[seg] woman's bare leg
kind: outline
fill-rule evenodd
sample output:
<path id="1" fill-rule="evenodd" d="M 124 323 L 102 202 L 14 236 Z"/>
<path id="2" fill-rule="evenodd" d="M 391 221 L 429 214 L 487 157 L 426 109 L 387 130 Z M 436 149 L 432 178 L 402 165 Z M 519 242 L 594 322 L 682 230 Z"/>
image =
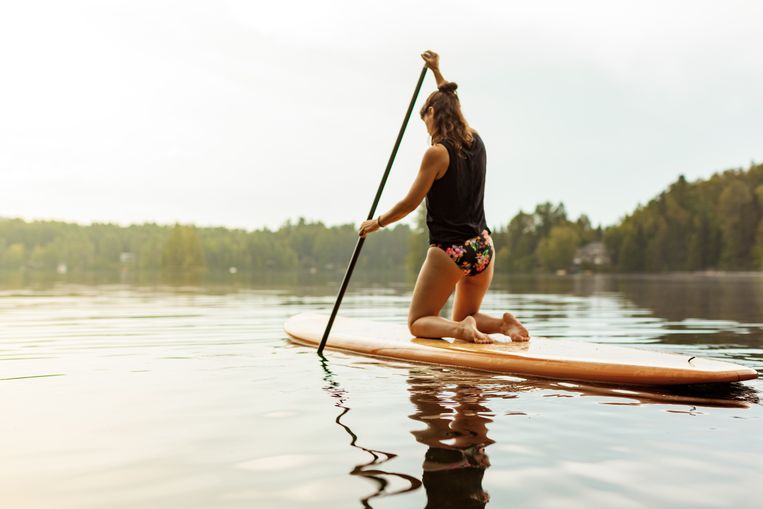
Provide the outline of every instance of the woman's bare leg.
<path id="1" fill-rule="evenodd" d="M 501 318 L 495 317 L 479 312 L 482 301 L 492 281 L 494 270 L 494 256 L 485 270 L 479 274 L 470 277 L 466 277 L 459 281 L 457 285 L 452 317 L 454 321 L 459 321 L 468 316 L 473 316 L 479 330 L 485 333 L 501 333 L 510 337 L 515 341 L 525 341 L 529 338 L 529 334 L 522 324 L 510 313 L 504 313 Z"/>
<path id="2" fill-rule="evenodd" d="M 469 316 L 457 321 L 449 320 L 438 315 L 447 301 L 455 286 L 464 276 L 462 272 L 445 252 L 436 247 L 430 247 L 417 279 L 409 311 L 408 323 L 410 332 L 417 337 L 437 338 L 448 337 L 456 338 L 474 342 L 486 343 L 493 342 L 488 336 L 479 330 L 475 318 Z"/>

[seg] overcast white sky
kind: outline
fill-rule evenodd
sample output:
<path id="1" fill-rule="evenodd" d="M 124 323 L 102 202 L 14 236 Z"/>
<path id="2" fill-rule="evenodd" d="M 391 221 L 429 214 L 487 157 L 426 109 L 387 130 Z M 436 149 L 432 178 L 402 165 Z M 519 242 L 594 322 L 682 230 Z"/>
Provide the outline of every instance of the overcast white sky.
<path id="1" fill-rule="evenodd" d="M 542 201 L 563 201 L 572 215 L 587 213 L 595 223 L 609 224 L 651 198 L 682 173 L 691 180 L 763 159 L 763 1 L 564 1 L 428 2 L 394 1 L 140 1 L 29 1 L 0 3 L 0 216 L 127 223 L 149 221 L 271 229 L 300 216 L 335 224 L 365 219 L 422 65 L 419 53 L 427 48 L 440 52 L 444 77 L 457 82 L 466 118 L 481 132 L 488 150 L 487 219 L 492 227 L 504 224 L 521 208 L 527 210 Z M 379 207 L 381 213 L 406 194 L 429 140 L 422 122 L 413 116 Z M 430 74 L 418 102 L 435 86 Z"/>

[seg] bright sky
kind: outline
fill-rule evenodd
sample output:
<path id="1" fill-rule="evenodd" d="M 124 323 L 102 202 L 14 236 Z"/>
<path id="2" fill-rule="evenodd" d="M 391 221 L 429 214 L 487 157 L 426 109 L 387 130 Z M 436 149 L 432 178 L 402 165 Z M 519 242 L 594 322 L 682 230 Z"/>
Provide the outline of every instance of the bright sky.
<path id="1" fill-rule="evenodd" d="M 563 201 L 572 215 L 587 213 L 595 223 L 610 224 L 662 190 L 681 173 L 691 180 L 763 159 L 763 68 L 761 64 L 763 1 L 602 0 L 439 2 L 330 0 L 226 1 L 54 1 L 5 2 L 0 5 L 0 217 L 47 218 L 86 222 L 186 222 L 247 228 L 274 227 L 300 216 L 333 224 L 362 221 L 367 214 L 423 63 L 418 55 L 427 48 L 440 52 L 444 77 L 457 83 L 466 118 L 481 132 L 489 153 L 485 211 L 490 226 L 504 225 L 520 208 L 528 211 L 541 201 Z M 386 211 L 407 192 L 429 140 L 422 121 L 413 116 L 377 212 Z M 429 74 L 418 104 L 435 85 Z"/>

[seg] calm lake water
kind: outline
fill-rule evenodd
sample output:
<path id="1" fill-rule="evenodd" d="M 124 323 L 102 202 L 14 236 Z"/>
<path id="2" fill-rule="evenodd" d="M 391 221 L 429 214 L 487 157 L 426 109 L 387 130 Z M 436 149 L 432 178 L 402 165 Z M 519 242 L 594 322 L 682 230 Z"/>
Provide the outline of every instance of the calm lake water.
<path id="1" fill-rule="evenodd" d="M 0 285 L 0 506 L 10 508 L 373 508 L 750 508 L 762 506 L 759 492 L 763 475 L 763 414 L 760 382 L 649 391 L 522 378 L 379 360 L 331 352 L 323 364 L 311 349 L 290 344 L 281 326 L 290 315 L 309 310 L 331 310 L 338 283 L 188 286 L 78 285 L 61 282 L 43 285 Z M 534 335 L 619 344 L 728 360 L 763 371 L 763 275 L 518 278 L 496 281 L 483 306 L 483 312 L 514 311 Z M 352 283 L 341 314 L 405 324 L 411 284 Z"/>

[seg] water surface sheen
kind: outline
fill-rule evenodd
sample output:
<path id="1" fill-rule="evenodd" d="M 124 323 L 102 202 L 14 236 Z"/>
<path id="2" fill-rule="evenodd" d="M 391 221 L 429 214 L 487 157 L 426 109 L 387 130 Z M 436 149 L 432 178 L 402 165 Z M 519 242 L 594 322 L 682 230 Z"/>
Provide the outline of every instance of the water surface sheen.
<path id="1" fill-rule="evenodd" d="M 313 507 L 436 508 L 506 507 L 561 508 L 757 508 L 763 460 L 761 382 L 649 391 L 522 378 L 331 353 L 324 363 L 309 349 L 289 343 L 281 327 L 289 316 L 303 311 L 330 310 L 337 284 L 308 287 L 155 287 L 57 284 L 46 288 L 0 288 L 0 451 L 0 505 L 17 508 L 292 508 Z M 610 278 L 531 278 L 497 281 L 483 304 L 483 312 L 514 311 L 535 335 L 633 346 L 730 360 L 763 372 L 763 278 L 723 276 Z M 370 285 L 352 287 L 342 306 L 343 315 L 404 323 L 411 290 L 401 283 L 392 290 Z"/>

